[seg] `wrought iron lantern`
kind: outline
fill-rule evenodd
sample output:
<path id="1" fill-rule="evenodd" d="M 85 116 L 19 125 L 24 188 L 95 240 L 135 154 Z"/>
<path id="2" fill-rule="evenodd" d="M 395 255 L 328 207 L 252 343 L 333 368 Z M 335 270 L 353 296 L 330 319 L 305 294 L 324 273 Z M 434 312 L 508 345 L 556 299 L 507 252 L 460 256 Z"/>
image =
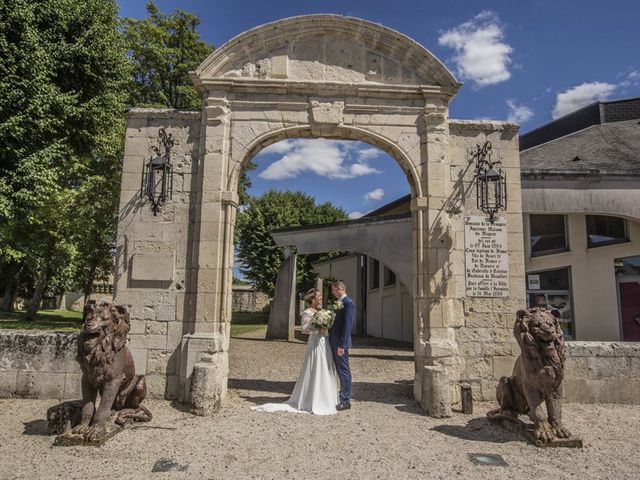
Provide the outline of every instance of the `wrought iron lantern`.
<path id="1" fill-rule="evenodd" d="M 492 161 L 492 146 L 490 141 L 486 141 L 483 146 L 477 145 L 477 149 L 472 152 L 472 159 L 475 163 L 475 169 L 477 208 L 489 216 L 489 222 L 494 223 L 496 219 L 496 214 L 501 210 L 505 210 L 507 206 L 506 174 L 500 169 L 501 160 Z"/>
<path id="2" fill-rule="evenodd" d="M 160 129 L 158 135 L 158 146 L 154 146 L 153 149 L 156 155 L 144 166 L 141 181 L 141 198 L 145 199 L 150 201 L 154 216 L 156 216 L 167 200 L 172 198 L 173 188 L 173 171 L 170 154 L 172 148 L 176 143 L 171 134 L 167 134 L 165 129 Z"/>

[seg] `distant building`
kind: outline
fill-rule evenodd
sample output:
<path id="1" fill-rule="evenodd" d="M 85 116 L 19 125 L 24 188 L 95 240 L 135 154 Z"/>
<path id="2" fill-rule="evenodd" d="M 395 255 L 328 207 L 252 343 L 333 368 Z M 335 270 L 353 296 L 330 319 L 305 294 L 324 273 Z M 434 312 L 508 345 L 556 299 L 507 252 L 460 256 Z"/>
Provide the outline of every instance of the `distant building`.
<path id="1" fill-rule="evenodd" d="M 527 306 L 543 305 L 559 311 L 566 338 L 579 340 L 640 341 L 640 97 L 626 100 L 597 102 L 549 123 L 521 136 L 520 145 Z M 406 195 L 356 220 L 334 224 L 302 227 L 279 232 L 274 235 L 300 242 L 313 238 L 343 236 L 353 245 L 350 253 L 331 260 L 315 263 L 314 268 L 320 277 L 341 279 L 346 282 L 358 308 L 354 333 L 408 342 L 413 341 L 412 300 L 410 291 L 407 258 L 401 239 L 411 235 L 410 195 Z M 375 257 L 357 252 L 381 252 Z"/>
<path id="2" fill-rule="evenodd" d="M 561 311 L 566 333 L 579 340 L 640 340 L 640 97 L 632 99 L 594 103 L 521 136 L 521 172 L 525 243 L 525 266 L 527 274 L 527 296 L 530 304 L 544 303 Z"/>

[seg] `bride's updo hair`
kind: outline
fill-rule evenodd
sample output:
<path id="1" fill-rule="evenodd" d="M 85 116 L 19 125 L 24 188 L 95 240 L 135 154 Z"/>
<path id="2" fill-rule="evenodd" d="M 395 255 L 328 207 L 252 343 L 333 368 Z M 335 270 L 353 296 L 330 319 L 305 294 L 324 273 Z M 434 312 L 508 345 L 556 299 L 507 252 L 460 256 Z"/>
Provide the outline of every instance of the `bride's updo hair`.
<path id="1" fill-rule="evenodd" d="M 309 306 L 311 305 L 316 295 L 316 294 L 321 291 L 315 288 L 310 288 L 304 296 L 305 303 L 308 307 Z"/>

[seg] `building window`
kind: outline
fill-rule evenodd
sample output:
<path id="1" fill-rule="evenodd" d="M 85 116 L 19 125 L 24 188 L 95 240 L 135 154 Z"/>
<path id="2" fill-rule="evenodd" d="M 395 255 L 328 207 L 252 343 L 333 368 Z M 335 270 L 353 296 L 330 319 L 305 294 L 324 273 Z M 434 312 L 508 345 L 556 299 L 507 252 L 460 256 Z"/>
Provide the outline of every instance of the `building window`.
<path id="1" fill-rule="evenodd" d="M 384 269 L 384 287 L 393 286 L 396 284 L 396 277 L 395 273 L 385 266 Z"/>
<path id="2" fill-rule="evenodd" d="M 620 243 L 628 241 L 625 222 L 623 218 L 607 216 L 586 215 L 587 239 L 589 248 Z"/>
<path id="3" fill-rule="evenodd" d="M 380 265 L 378 259 L 369 258 L 369 289 L 373 290 L 379 288 L 380 278 Z"/>
<path id="4" fill-rule="evenodd" d="M 570 268 L 562 268 L 560 269 L 531 273 L 527 273 L 527 304 L 528 308 L 535 307 L 545 307 L 551 310 L 557 310 L 559 314 L 559 321 L 563 331 L 565 338 L 569 340 L 574 339 L 575 333 L 572 310 L 570 279 Z"/>
<path id="5" fill-rule="evenodd" d="M 531 256 L 543 255 L 565 251 L 568 249 L 565 222 L 565 215 L 541 215 L 529 214 L 530 226 Z"/>

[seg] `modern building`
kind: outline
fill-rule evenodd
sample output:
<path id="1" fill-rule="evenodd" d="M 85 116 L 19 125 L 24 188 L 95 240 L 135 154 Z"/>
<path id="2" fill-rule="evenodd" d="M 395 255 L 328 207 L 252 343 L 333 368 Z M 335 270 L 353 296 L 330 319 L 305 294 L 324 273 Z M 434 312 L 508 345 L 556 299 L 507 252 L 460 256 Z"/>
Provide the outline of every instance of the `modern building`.
<path id="1" fill-rule="evenodd" d="M 560 311 L 565 331 L 569 337 L 581 340 L 640 340 L 640 98 L 594 103 L 521 136 L 521 175 L 525 245 L 525 266 L 527 274 L 527 297 L 530 305 L 545 304 Z"/>
<path id="2" fill-rule="evenodd" d="M 566 338 L 575 340 L 640 341 L 640 98 L 597 102 L 542 126 L 520 137 L 520 149 L 527 306 L 544 305 L 559 312 Z M 411 293 L 397 271 L 402 258 L 407 258 L 400 243 L 388 236 L 390 228 L 397 237 L 410 236 L 410 194 L 355 220 L 328 225 L 305 227 L 278 232 L 276 236 L 290 243 L 304 242 L 306 238 L 350 234 L 351 252 L 339 257 L 314 264 L 315 270 L 321 278 L 343 279 L 349 286 L 358 308 L 354 333 L 408 342 L 413 340 Z M 372 243 L 379 256 L 362 254 L 373 251 Z"/>

